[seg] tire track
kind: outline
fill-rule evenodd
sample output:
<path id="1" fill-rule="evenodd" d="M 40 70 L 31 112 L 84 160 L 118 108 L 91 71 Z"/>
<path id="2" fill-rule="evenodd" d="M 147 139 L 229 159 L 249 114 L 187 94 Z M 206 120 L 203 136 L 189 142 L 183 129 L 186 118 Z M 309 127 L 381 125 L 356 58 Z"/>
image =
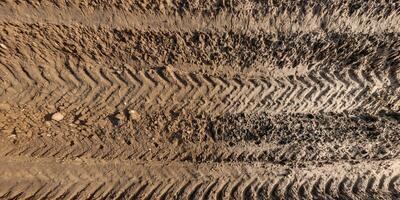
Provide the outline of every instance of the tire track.
<path id="1" fill-rule="evenodd" d="M 364 2 L 356 0 L 342 1 L 265 1 L 251 0 L 239 1 L 154 1 L 86 0 L 82 1 L 0 0 L 0 199 L 210 199 L 398 199 L 400 195 L 399 135 L 400 87 L 400 45 L 399 41 L 400 3 L 386 1 Z M 50 119 L 56 111 L 65 117 L 60 121 Z"/>
<path id="2" fill-rule="evenodd" d="M 0 110 L 0 120 L 3 144 L 0 148 L 0 155 L 7 156 L 22 156 L 42 158 L 55 158 L 61 160 L 91 158 L 110 160 L 163 161 L 178 161 L 196 163 L 210 162 L 217 163 L 251 162 L 262 163 L 275 163 L 291 165 L 308 165 L 314 162 L 323 163 L 346 161 L 359 162 L 367 160 L 384 160 L 397 158 L 399 154 L 398 118 L 392 113 L 381 113 L 375 116 L 361 113 L 339 114 L 319 114 L 315 115 L 307 114 L 284 114 L 276 115 L 258 114 L 246 115 L 242 114 L 221 116 L 216 118 L 183 114 L 159 114 L 151 116 L 144 116 L 138 121 L 125 119 L 117 122 L 106 118 L 92 125 L 75 124 L 75 116 L 67 117 L 61 122 L 48 121 L 46 117 L 36 111 L 21 107 L 4 112 Z"/>
<path id="3" fill-rule="evenodd" d="M 171 31 L 179 30 L 190 31 L 198 29 L 209 31 L 214 29 L 248 33 L 257 32 L 279 33 L 286 32 L 316 32 L 320 31 L 363 34 L 399 33 L 400 16 L 398 15 L 400 8 L 399 3 L 345 1 L 341 2 L 333 1 L 305 1 L 298 3 L 281 1 L 277 3 L 268 1 L 259 2 L 255 1 L 228 2 L 208 1 L 197 5 L 193 2 L 187 3 L 176 1 L 171 4 L 159 1 L 146 2 L 140 1 L 118 2 L 103 1 L 96 3 L 90 2 L 63 2 L 17 1 L 10 1 L 0 4 L 0 19 L 4 22 L 19 22 L 30 23 L 35 22 L 68 25 L 78 23 L 87 26 L 104 26 L 145 30 L 154 30 Z M 209 23 L 201 23 L 205 21 Z"/>
<path id="4" fill-rule="evenodd" d="M 292 75 L 306 75 L 308 71 L 331 70 L 337 70 L 354 68 L 362 70 L 379 70 L 386 71 L 390 69 L 396 70 L 399 63 L 399 35 L 388 33 L 376 35 L 352 34 L 333 32 L 288 33 L 272 34 L 263 32 L 246 35 L 240 32 L 229 32 L 218 30 L 204 31 L 200 30 L 184 31 L 149 31 L 103 27 L 94 27 L 78 25 L 62 26 L 54 24 L 21 23 L 0 23 L 4 30 L 0 33 L 1 43 L 9 49 L 4 54 L 8 59 L 3 62 L 8 63 L 13 60 L 23 61 L 29 65 L 59 68 L 72 60 L 82 68 L 94 66 L 99 66 L 121 70 L 125 66 L 146 69 L 169 65 L 181 71 L 194 72 L 207 72 L 212 75 L 221 74 L 231 75 L 226 70 L 231 69 L 240 75 L 247 76 L 262 73 L 269 76 L 278 77 Z"/>
<path id="5" fill-rule="evenodd" d="M 399 111 L 399 71 L 398 36 L 391 34 L 375 36 L 355 35 L 331 33 L 326 35 L 314 33 L 302 35 L 295 34 L 283 35 L 278 37 L 266 34 L 249 36 L 233 33 L 225 36 L 221 33 L 191 32 L 181 33 L 143 32 L 102 28 L 98 29 L 79 26 L 68 26 L 64 27 L 48 24 L 15 24 L 5 23 L 2 37 L 7 38 L 12 32 L 16 38 L 15 42 L 7 41 L 8 50 L 0 65 L 0 73 L 6 75 L 1 79 L 8 87 L 0 97 L 8 101 L 16 99 L 18 103 L 24 104 L 29 101 L 33 104 L 43 101 L 65 103 L 67 112 L 74 110 L 90 109 L 94 113 L 113 107 L 117 109 L 126 109 L 126 104 L 130 104 L 147 112 L 164 108 L 170 110 L 186 108 L 194 112 L 209 112 L 215 115 L 227 112 L 232 113 L 266 112 L 270 113 L 289 112 L 337 112 L 357 110 L 366 110 L 372 112 L 386 109 Z M 185 42 L 167 54 L 177 59 L 171 62 L 175 67 L 166 63 L 159 57 L 172 43 L 177 44 L 179 39 Z M 54 53 L 55 57 L 50 63 L 56 67 L 49 66 L 36 57 L 28 56 L 36 53 L 45 55 Z M 304 73 L 287 74 L 283 76 L 278 73 L 293 69 L 300 70 L 304 64 L 307 68 Z M 145 62 L 145 69 L 127 64 L 132 62 L 133 57 Z M 245 75 L 239 72 L 226 73 L 228 68 L 236 69 L 238 67 L 254 72 Z M 212 70 L 205 69 L 199 70 L 206 63 L 210 66 L 220 66 Z M 185 68 L 184 63 L 191 63 L 197 66 L 193 70 Z M 214 56 L 202 50 L 210 48 L 219 56 Z M 77 111 L 78 115 L 90 118 L 85 111 Z M 194 111 L 191 102 L 202 104 Z M 28 38 L 34 42 L 28 44 L 20 41 Z M 258 54 L 252 57 L 242 52 L 251 52 Z M 9 62 L 15 58 L 27 63 Z M 111 41 L 106 40 L 104 36 L 112 34 Z M 228 49 L 222 50 L 219 43 L 224 44 Z M 30 34 L 21 27 L 31 30 L 34 34 Z M 88 36 L 93 34 L 98 35 L 97 39 Z M 258 75 L 252 74 L 262 68 Z M 63 35 L 64 39 L 52 34 Z M 100 117 L 95 115 L 93 121 Z M 181 63 L 184 69 L 178 68 Z M 153 65 L 159 66 L 150 70 Z M 41 53 L 45 48 L 47 53 Z M 221 75 L 220 70 L 226 71 Z M 114 59 L 101 59 L 110 57 Z"/>
<path id="6" fill-rule="evenodd" d="M 18 199 L 46 197 L 51 198 L 66 199 L 71 198 L 90 199 L 139 197 L 146 198 L 164 197 L 165 199 L 188 197 L 221 199 L 226 198 L 245 199 L 257 197 L 262 198 L 345 198 L 395 198 L 399 193 L 398 161 L 360 163 L 356 165 L 338 164 L 331 166 L 318 167 L 309 169 L 294 168 L 286 175 L 278 175 L 281 167 L 272 165 L 262 167 L 250 166 L 248 171 L 245 166 L 237 166 L 204 164 L 195 167 L 181 163 L 176 163 L 153 165 L 120 162 L 114 163 L 96 163 L 97 161 L 90 160 L 82 161 L 86 163 L 83 167 L 78 160 L 66 163 L 58 163 L 53 160 L 43 159 L 32 161 L 16 157 L 12 159 L 2 159 L 0 186 L 6 183 L 12 187 L 0 187 L 0 194 L 2 198 L 8 199 L 13 198 Z M 383 164 L 387 166 L 385 170 L 377 170 L 377 166 Z M 175 175 L 167 172 L 169 169 L 178 172 Z M 202 171 L 209 171 L 211 167 L 213 171 L 203 175 Z M 241 175 L 237 176 L 235 170 L 241 171 Z M 179 182 L 183 184 L 175 184 Z"/>
<path id="7" fill-rule="evenodd" d="M 314 163 L 333 163 L 343 161 L 348 161 L 357 163 L 369 160 L 384 160 L 397 158 L 400 152 L 398 151 L 399 144 L 395 142 L 366 142 L 362 139 L 356 140 L 343 144 L 339 141 L 331 142 L 311 142 L 300 142 L 285 144 L 278 144 L 263 142 L 260 146 L 246 147 L 255 144 L 251 142 L 243 143 L 231 147 L 230 143 L 216 142 L 212 145 L 208 144 L 200 144 L 190 143 L 179 146 L 181 147 L 172 146 L 167 144 L 156 147 L 152 146 L 148 141 L 141 141 L 142 144 L 128 144 L 123 141 L 107 139 L 103 140 L 87 139 L 68 137 L 57 137 L 51 138 L 44 136 L 43 138 L 33 139 L 27 143 L 8 145 L 4 145 L 0 150 L 2 155 L 7 157 L 20 156 L 39 158 L 53 158 L 62 160 L 95 158 L 105 160 L 163 161 L 176 161 L 194 163 L 272 163 L 298 166 L 311 165 Z"/>
<path id="8" fill-rule="evenodd" d="M 76 74 L 77 79 L 81 80 L 79 86 L 66 83 L 58 85 L 54 81 L 51 88 L 44 87 L 39 84 L 32 84 L 25 87 L 16 88 L 13 92 L 6 91 L 2 98 L 13 99 L 12 103 L 36 106 L 43 105 L 44 99 L 65 112 L 74 115 L 79 116 L 79 120 L 91 123 L 117 112 L 126 112 L 130 109 L 136 110 L 143 114 L 150 114 L 161 109 L 166 112 L 186 110 L 195 113 L 206 112 L 213 116 L 229 113 L 278 113 L 282 112 L 295 113 L 338 112 L 360 110 L 376 113 L 381 110 L 398 110 L 399 100 L 396 96 L 386 95 L 395 92 L 396 85 L 380 84 L 392 75 L 384 76 L 379 80 L 362 79 L 362 84 L 353 84 L 350 77 L 364 78 L 346 70 L 344 78 L 342 73 L 332 73 L 310 72 L 308 76 L 283 78 L 261 77 L 249 79 L 242 78 L 239 85 L 236 79 L 212 76 L 202 74 L 170 72 L 164 69 L 148 70 L 143 71 L 137 70 L 130 70 L 132 74 L 125 71 L 119 74 L 112 71 L 102 70 L 107 76 L 99 76 L 95 82 L 86 75 L 75 72 L 77 68 L 70 67 L 71 74 Z M 140 81 L 127 84 L 121 80 L 121 74 L 128 79 Z M 95 77 L 96 70 L 88 70 L 85 71 Z M 361 73 L 373 74 L 362 70 Z M 193 78 L 197 80 L 197 84 L 192 81 Z M 330 77 L 328 82 L 326 77 Z M 194 102 L 198 102 L 197 106 Z"/>

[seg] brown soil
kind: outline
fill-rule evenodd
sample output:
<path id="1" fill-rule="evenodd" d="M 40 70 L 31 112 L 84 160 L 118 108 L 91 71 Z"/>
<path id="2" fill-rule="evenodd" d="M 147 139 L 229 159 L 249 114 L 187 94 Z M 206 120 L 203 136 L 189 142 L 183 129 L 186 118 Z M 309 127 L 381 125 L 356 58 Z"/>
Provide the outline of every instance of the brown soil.
<path id="1" fill-rule="evenodd" d="M 143 1 L 95 0 L 73 1 L 62 0 L 40 1 L 0 0 L 0 199 L 396 199 L 400 196 L 400 4 L 387 1 L 259 1 L 255 0 L 235 1 L 224 0 L 197 1 L 175 0 L 168 1 L 154 0 Z"/>

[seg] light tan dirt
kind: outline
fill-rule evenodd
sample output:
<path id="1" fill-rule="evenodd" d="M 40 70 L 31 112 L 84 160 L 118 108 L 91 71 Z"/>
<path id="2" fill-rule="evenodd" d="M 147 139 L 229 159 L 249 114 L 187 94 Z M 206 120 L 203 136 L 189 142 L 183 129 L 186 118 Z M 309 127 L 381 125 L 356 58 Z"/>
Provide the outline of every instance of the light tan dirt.
<path id="1" fill-rule="evenodd" d="M 0 0 L 0 199 L 400 199 L 400 14 L 400 4 L 387 1 L 236 1 L 224 0 L 196 1 L 176 0 L 166 1 L 72 0 L 30 1 Z"/>

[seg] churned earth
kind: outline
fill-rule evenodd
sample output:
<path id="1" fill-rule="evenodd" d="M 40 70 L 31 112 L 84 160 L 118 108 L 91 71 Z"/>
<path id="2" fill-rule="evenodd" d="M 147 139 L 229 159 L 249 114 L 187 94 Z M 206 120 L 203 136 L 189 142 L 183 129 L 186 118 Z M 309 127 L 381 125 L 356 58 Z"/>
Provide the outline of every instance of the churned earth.
<path id="1" fill-rule="evenodd" d="M 169 0 L 122 1 L 118 0 L 0 0 L 0 199 L 400 199 L 400 4 L 394 1 L 337 1 L 209 0 L 205 1 Z"/>

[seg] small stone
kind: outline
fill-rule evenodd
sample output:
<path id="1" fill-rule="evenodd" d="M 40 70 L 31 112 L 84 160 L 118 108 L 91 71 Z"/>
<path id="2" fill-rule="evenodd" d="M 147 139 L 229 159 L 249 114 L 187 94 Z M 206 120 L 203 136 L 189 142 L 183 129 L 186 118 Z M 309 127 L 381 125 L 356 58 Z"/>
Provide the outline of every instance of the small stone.
<path id="1" fill-rule="evenodd" d="M 179 146 L 181 142 L 179 140 L 175 139 L 176 140 L 173 140 L 172 144 L 174 147 L 178 147 Z"/>
<path id="2" fill-rule="evenodd" d="M 54 110 L 52 111 L 56 110 L 56 107 L 53 105 L 49 105 L 46 107 L 50 110 Z"/>
<path id="3" fill-rule="evenodd" d="M 27 131 L 26 134 L 27 137 L 30 138 L 34 135 L 33 134 L 32 131 Z"/>
<path id="4" fill-rule="evenodd" d="M 50 127 L 51 126 L 51 122 L 47 121 L 45 123 L 46 126 Z"/>
<path id="5" fill-rule="evenodd" d="M 59 112 L 57 112 L 53 114 L 51 118 L 53 120 L 57 121 L 61 121 L 64 117 L 64 115 Z"/>
<path id="6" fill-rule="evenodd" d="M 77 127 L 77 124 L 70 123 L 69 126 L 72 127 Z"/>
<path id="7" fill-rule="evenodd" d="M 173 66 L 171 65 L 169 65 L 165 67 L 166 71 L 171 74 L 174 72 Z"/>
<path id="8" fill-rule="evenodd" d="M 9 49 L 5 46 L 7 45 L 3 45 L 5 44 L 0 43 L 0 47 L 6 50 Z"/>
<path id="9" fill-rule="evenodd" d="M 129 110 L 129 114 L 131 119 L 136 121 L 140 120 L 141 116 L 140 113 L 134 110 Z"/>
<path id="10" fill-rule="evenodd" d="M 1 131 L 2 133 L 9 134 L 13 134 L 14 130 L 14 128 L 9 128 L 11 129 L 6 129 Z"/>
<path id="11" fill-rule="evenodd" d="M 11 106 L 8 104 L 4 103 L 0 103 L 0 110 L 2 110 L 6 111 L 10 110 Z"/>
<path id="12" fill-rule="evenodd" d="M 14 133 L 19 134 L 25 132 L 20 129 L 22 128 L 17 127 L 15 128 L 14 129 Z"/>
<path id="13" fill-rule="evenodd" d="M 124 119 L 124 115 L 120 113 L 117 113 L 115 116 L 116 119 L 123 121 Z"/>
<path id="14" fill-rule="evenodd" d="M 287 169 L 281 169 L 283 170 L 278 170 L 277 174 L 275 175 L 280 176 L 286 176 L 290 174 L 290 171 Z"/>
<path id="15" fill-rule="evenodd" d="M 10 137 L 9 138 L 13 140 L 15 140 L 17 138 L 16 134 L 12 134 L 8 136 Z"/>

